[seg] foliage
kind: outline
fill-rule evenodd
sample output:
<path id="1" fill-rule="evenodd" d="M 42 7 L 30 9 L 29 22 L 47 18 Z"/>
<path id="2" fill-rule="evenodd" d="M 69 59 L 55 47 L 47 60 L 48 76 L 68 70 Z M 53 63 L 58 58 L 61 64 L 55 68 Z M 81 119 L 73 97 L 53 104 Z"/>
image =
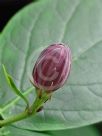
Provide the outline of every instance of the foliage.
<path id="1" fill-rule="evenodd" d="M 16 84 L 20 90 L 27 90 L 31 85 L 29 81 L 30 76 L 32 67 L 37 56 L 43 48 L 53 43 L 60 42 L 70 45 L 72 52 L 72 68 L 69 79 L 65 86 L 54 93 L 52 99 L 45 105 L 44 110 L 39 113 L 35 116 L 25 120 L 15 123 L 14 126 L 25 129 L 42 131 L 43 130 L 57 130 L 71 128 L 76 128 L 82 126 L 89 125 L 97 122 L 102 121 L 102 93 L 101 89 L 102 81 L 102 61 L 101 57 L 102 45 L 102 4 L 100 0 L 95 0 L 91 1 L 87 0 L 41 0 L 28 6 L 15 15 L 8 24 L 0 36 L 0 100 L 0 113 L 3 118 L 6 118 L 21 111 L 25 105 L 20 98 L 16 97 L 10 90 L 12 90 L 6 85 L 6 81 L 3 74 L 2 65 L 3 64 L 7 67 L 8 71 L 15 81 Z M 30 90 L 30 91 L 24 93 L 29 97 L 30 102 L 34 99 L 35 95 L 34 91 Z"/>

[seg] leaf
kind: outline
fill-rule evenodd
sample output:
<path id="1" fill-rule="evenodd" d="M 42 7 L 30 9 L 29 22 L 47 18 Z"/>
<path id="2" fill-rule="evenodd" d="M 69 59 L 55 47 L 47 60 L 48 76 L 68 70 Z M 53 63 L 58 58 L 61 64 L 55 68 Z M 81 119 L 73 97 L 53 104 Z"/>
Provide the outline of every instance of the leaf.
<path id="1" fill-rule="evenodd" d="M 29 107 L 29 103 L 27 99 L 20 90 L 19 91 L 15 84 L 11 76 L 8 74 L 4 65 L 1 66 L 3 66 L 3 70 L 7 81 L 9 85 L 15 93 L 23 99 L 27 105 L 27 107 Z"/>
<path id="2" fill-rule="evenodd" d="M 42 132 L 43 133 L 39 132 L 41 133 L 32 131 L 25 130 L 10 126 L 10 127 L 1 128 L 1 131 L 0 131 L 2 135 L 5 134 L 7 134 L 7 136 L 64 136 L 62 135 L 69 136 L 67 135 L 72 136 L 83 136 L 81 135 L 86 136 L 100 136 L 100 135 L 96 129 L 97 128 L 92 127 L 78 128 L 79 129 L 69 130 L 56 131 Z"/>
<path id="3" fill-rule="evenodd" d="M 6 65 L 8 70 L 10 74 L 15 80 L 16 85 L 21 89 L 19 90 L 25 90 L 31 86 L 29 81 L 35 61 L 42 50 L 47 46 L 53 43 L 62 42 L 70 45 L 72 52 L 72 67 L 70 75 L 67 83 L 60 89 L 53 94 L 51 101 L 47 102 L 45 106 L 43 111 L 39 113 L 35 116 L 25 120 L 24 120 L 12 125 L 22 128 L 30 130 L 56 130 L 84 126 L 98 122 L 102 121 L 102 58 L 102 2 L 99 0 L 95 0 L 91 1 L 87 0 L 43 0 L 30 5 L 19 12 L 8 24 L 2 33 L 0 40 L 0 64 Z M 0 101 L 1 115 L 5 118 L 21 111 L 24 106 L 20 100 L 15 103 L 14 100 L 15 96 L 11 93 L 9 89 L 5 83 L 5 79 L 3 77 L 3 72 L 0 66 L 0 85 L 2 85 L 0 93 Z M 35 95 L 33 91 L 28 94 L 30 102 L 32 101 Z"/>

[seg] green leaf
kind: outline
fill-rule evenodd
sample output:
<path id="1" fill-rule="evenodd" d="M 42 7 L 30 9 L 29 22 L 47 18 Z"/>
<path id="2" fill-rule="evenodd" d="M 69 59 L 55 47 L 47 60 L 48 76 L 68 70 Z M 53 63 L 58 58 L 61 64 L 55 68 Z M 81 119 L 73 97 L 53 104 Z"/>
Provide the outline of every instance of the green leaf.
<path id="1" fill-rule="evenodd" d="M 2 65 L 5 76 L 7 81 L 9 85 L 15 93 L 23 99 L 27 105 L 27 107 L 29 107 L 29 103 L 27 99 L 23 94 L 16 86 L 11 76 L 8 74 L 4 65 Z"/>
<path id="2" fill-rule="evenodd" d="M 29 81 L 35 61 L 40 52 L 47 46 L 53 43 L 60 42 L 64 43 L 69 44 L 72 51 L 72 67 L 70 75 L 67 83 L 60 89 L 53 94 L 51 101 L 47 102 L 42 111 L 35 116 L 25 120 L 19 122 L 13 125 L 21 128 L 33 130 L 56 130 L 69 128 L 73 128 L 87 125 L 102 121 L 102 58 L 102 2 L 99 0 L 60 0 L 43 0 L 30 5 L 22 10 L 11 20 L 2 33 L 0 40 L 0 64 L 6 65 L 11 75 L 15 80 L 16 85 L 21 89 L 19 90 L 25 90 L 31 86 Z M 0 103 L 1 113 L 4 118 L 6 118 L 21 111 L 24 106 L 20 100 L 15 103 L 14 100 L 14 96 L 9 89 L 5 83 L 5 79 L 3 77 L 3 72 L 0 66 L 0 85 L 2 85 L 0 93 Z M 34 99 L 34 91 L 28 93 L 30 102 Z"/>
<path id="3" fill-rule="evenodd" d="M 92 127 L 88 127 L 75 129 L 71 130 L 54 131 L 44 132 L 40 133 L 42 132 L 39 133 L 39 132 L 30 131 L 21 129 L 15 127 L 11 127 L 11 126 L 9 127 L 1 128 L 0 132 L 3 136 L 4 134 L 6 135 L 7 133 L 7 136 L 64 136 L 62 135 L 69 136 L 100 136 L 100 135 L 96 129 L 97 128 Z"/>

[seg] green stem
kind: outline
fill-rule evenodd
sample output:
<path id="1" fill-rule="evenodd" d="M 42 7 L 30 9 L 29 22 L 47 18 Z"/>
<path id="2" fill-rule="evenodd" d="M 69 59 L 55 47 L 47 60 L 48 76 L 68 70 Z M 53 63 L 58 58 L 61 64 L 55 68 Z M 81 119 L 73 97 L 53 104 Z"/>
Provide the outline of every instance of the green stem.
<path id="1" fill-rule="evenodd" d="M 21 113 L 8 118 L 3 120 L 0 120 L 0 127 L 11 124 L 12 123 L 16 122 L 31 116 L 31 115 L 35 115 L 35 114 L 40 107 L 45 103 L 43 102 L 47 102 L 45 101 L 49 99 L 49 95 L 45 93 L 44 92 L 41 98 L 37 97 L 36 99 L 30 108 Z"/>
<path id="2" fill-rule="evenodd" d="M 36 110 L 36 111 L 49 99 L 51 95 L 43 92 L 41 98 L 38 97 L 40 96 L 37 97 L 35 101 L 37 101 L 33 103 L 31 107 L 32 113 L 35 113 L 35 108 Z"/>
<path id="3" fill-rule="evenodd" d="M 28 112 L 23 112 L 19 114 L 12 117 L 6 118 L 8 119 L 0 120 L 0 127 L 13 123 L 28 117 Z"/>

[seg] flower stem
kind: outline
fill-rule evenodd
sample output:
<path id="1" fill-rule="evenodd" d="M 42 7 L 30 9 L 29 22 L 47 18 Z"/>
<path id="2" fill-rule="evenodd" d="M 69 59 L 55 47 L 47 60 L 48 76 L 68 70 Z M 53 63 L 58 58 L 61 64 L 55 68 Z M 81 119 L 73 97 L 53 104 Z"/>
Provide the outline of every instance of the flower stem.
<path id="1" fill-rule="evenodd" d="M 6 118 L 8 119 L 0 120 L 0 127 L 11 124 L 12 123 L 16 122 L 23 119 L 28 117 L 28 112 L 26 111 L 24 112 L 23 112 L 19 114 L 12 117 Z"/>
<path id="2" fill-rule="evenodd" d="M 12 123 L 19 121 L 31 116 L 36 114 L 37 110 L 49 99 L 49 95 L 45 93 L 44 92 L 42 96 L 40 99 L 37 95 L 36 99 L 32 105 L 32 106 L 27 109 L 23 112 L 8 118 L 3 120 L 0 120 L 0 127 L 11 124 Z"/>

